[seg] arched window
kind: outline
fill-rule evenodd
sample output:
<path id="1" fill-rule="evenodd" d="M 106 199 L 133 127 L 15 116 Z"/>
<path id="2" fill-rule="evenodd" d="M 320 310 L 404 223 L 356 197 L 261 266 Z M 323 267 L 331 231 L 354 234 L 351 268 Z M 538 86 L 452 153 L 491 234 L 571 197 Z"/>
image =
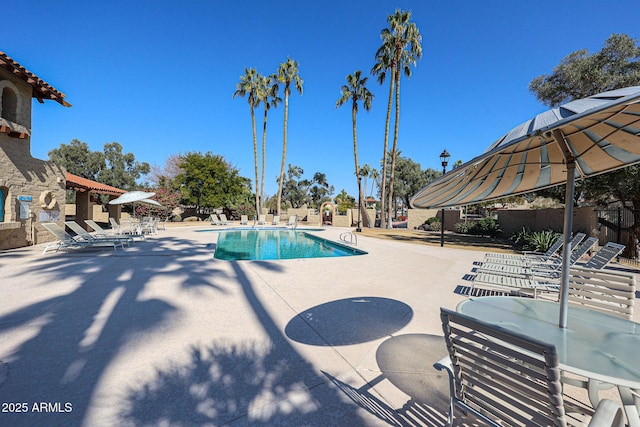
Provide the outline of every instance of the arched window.
<path id="1" fill-rule="evenodd" d="M 2 107 L 1 111 L 2 117 L 12 122 L 17 122 L 17 97 L 15 92 L 11 89 L 5 86 L 2 91 Z"/>
<path id="2" fill-rule="evenodd" d="M 5 207 L 6 198 L 8 193 L 7 189 L 4 187 L 0 187 L 0 222 L 4 222 L 4 217 L 5 217 L 4 213 Z"/>

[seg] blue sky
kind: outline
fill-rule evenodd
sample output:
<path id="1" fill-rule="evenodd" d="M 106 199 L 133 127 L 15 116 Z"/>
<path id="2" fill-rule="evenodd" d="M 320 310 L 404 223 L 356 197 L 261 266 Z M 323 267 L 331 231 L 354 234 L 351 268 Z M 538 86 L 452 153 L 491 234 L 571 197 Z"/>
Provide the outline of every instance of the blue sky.
<path id="1" fill-rule="evenodd" d="M 334 108 L 347 74 L 359 69 L 368 75 L 388 15 L 398 8 L 410 10 L 423 38 L 423 56 L 410 79 L 402 79 L 399 150 L 425 168 L 441 169 L 438 156 L 445 147 L 453 160 L 469 161 L 510 129 L 545 109 L 527 89 L 534 76 L 549 74 L 565 55 L 582 48 L 596 53 L 612 33 L 624 33 L 640 39 L 640 3 L 636 0 L 605 2 L 592 0 L 570 1 L 366 1 L 211 1 L 199 0 L 167 1 L 61 1 L 4 0 L 0 50 L 65 94 L 72 107 L 67 109 L 49 100 L 43 105 L 34 101 L 31 150 L 34 157 L 48 159 L 47 152 L 75 138 L 88 143 L 92 150 L 102 150 L 104 143 L 117 141 L 138 160 L 162 167 L 169 155 L 194 151 L 219 153 L 253 181 L 253 148 L 249 108 L 245 99 L 231 99 L 235 86 L 246 67 L 254 67 L 263 74 L 273 73 L 288 56 L 298 61 L 304 88 L 303 96 L 294 93 L 290 99 L 287 162 L 303 167 L 307 178 L 317 171 L 326 173 L 337 194 L 343 188 L 356 195 L 350 107 Z M 360 163 L 378 167 L 382 152 L 388 87 L 370 77 L 368 86 L 375 96 L 372 111 L 358 113 L 358 138 Z M 267 148 L 266 194 L 275 195 L 282 152 L 283 106 L 270 113 Z M 260 138 L 261 111 L 257 114 Z"/>

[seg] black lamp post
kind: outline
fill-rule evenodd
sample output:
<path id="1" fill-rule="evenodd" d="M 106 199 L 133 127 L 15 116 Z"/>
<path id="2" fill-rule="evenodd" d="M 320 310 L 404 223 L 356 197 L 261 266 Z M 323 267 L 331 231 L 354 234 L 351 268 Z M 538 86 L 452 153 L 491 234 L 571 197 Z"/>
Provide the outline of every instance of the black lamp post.
<path id="1" fill-rule="evenodd" d="M 443 169 L 443 176 L 446 172 L 446 167 L 448 163 L 448 159 L 450 155 L 445 148 L 441 154 L 440 153 L 440 158 Z M 441 247 L 445 246 L 444 245 L 444 234 L 445 216 L 445 212 L 444 208 L 442 208 L 441 215 Z"/>
<path id="2" fill-rule="evenodd" d="M 198 188 L 198 196 L 197 201 L 196 214 L 199 215 L 200 213 L 200 206 L 201 192 L 203 183 L 201 179 L 199 179 L 197 180 Z"/>

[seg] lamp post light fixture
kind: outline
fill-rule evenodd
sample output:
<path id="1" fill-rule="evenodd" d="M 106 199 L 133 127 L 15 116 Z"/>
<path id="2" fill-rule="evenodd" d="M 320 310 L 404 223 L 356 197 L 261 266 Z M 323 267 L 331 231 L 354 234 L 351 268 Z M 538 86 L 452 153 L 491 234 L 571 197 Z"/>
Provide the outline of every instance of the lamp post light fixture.
<path id="1" fill-rule="evenodd" d="M 440 153 L 440 158 L 443 169 L 443 176 L 446 172 L 446 167 L 448 164 L 448 160 L 450 156 L 450 155 L 445 148 L 441 154 Z M 444 234 L 445 216 L 445 212 L 444 208 L 442 208 L 441 213 L 441 242 L 440 246 L 443 247 L 444 245 Z"/>

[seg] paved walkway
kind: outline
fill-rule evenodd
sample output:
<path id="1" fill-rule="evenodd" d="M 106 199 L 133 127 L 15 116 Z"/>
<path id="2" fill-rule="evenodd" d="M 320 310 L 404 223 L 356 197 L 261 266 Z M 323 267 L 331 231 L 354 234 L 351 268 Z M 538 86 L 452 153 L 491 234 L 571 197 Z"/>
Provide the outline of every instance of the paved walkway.
<path id="1" fill-rule="evenodd" d="M 0 252 L 0 403 L 0 426 L 138 426 L 142 425 L 331 426 L 443 425 L 446 414 L 447 380 L 431 367 L 445 352 L 439 318 L 439 306 L 454 308 L 465 297 L 455 292 L 482 252 L 393 242 L 358 236 L 358 247 L 369 252 L 365 256 L 273 261 L 222 261 L 212 258 L 218 233 L 197 232 L 197 227 L 173 227 L 115 254 L 105 249 L 41 255 L 41 246 Z M 345 229 L 329 228 L 317 234 L 336 240 Z"/>

